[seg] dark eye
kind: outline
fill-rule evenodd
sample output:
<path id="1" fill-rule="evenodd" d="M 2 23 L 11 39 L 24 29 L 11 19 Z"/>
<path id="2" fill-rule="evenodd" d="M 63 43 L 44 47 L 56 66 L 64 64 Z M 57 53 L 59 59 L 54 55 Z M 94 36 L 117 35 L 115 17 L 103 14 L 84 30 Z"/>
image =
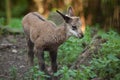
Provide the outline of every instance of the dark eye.
<path id="1" fill-rule="evenodd" d="M 72 30 L 76 30 L 78 28 L 76 26 L 72 26 Z"/>

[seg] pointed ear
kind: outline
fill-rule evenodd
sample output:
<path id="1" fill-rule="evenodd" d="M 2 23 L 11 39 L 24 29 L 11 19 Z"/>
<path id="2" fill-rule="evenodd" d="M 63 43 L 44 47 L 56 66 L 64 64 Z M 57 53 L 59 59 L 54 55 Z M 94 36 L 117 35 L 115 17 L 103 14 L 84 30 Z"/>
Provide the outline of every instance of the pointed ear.
<path id="1" fill-rule="evenodd" d="M 61 11 L 56 10 L 57 14 L 58 13 L 62 16 L 66 23 L 69 23 L 72 19 L 69 17 L 60 12 Z"/>
<path id="2" fill-rule="evenodd" d="M 71 6 L 68 8 L 68 15 L 70 16 L 74 16 L 73 10 Z"/>

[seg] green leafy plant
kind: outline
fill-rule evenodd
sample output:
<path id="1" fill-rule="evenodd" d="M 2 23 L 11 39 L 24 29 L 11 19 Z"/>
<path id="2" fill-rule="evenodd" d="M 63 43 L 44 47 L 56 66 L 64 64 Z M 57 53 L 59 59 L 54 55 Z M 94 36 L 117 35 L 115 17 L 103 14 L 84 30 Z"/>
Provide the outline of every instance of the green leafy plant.
<path id="1" fill-rule="evenodd" d="M 28 71 L 30 72 L 26 73 L 26 75 L 24 79 L 25 80 L 40 80 L 38 79 L 43 80 L 47 80 L 45 79 L 51 77 L 47 75 L 43 72 L 39 70 L 39 66 L 34 66 Z"/>
<path id="2" fill-rule="evenodd" d="M 11 80 L 17 80 L 17 68 L 13 66 L 9 69 L 9 70 L 11 78 Z"/>
<path id="3" fill-rule="evenodd" d="M 90 67 L 82 66 L 83 70 L 78 70 L 80 69 L 76 70 L 74 69 L 70 69 L 66 66 L 63 66 L 58 72 L 53 75 L 58 76 L 60 76 L 60 80 L 89 80 L 87 79 L 93 78 L 97 76 L 92 70 L 94 68 Z"/>
<path id="4" fill-rule="evenodd" d="M 89 72 L 94 72 L 97 76 L 98 77 L 103 78 L 101 79 L 105 79 L 114 80 L 119 79 L 119 77 L 117 76 L 116 78 L 116 74 L 117 75 L 119 75 L 120 65 L 120 58 L 118 57 L 120 54 L 120 49 L 119 51 L 120 43 L 119 45 L 120 41 L 120 37 L 116 32 L 112 31 L 108 32 L 109 33 L 104 33 L 103 31 L 101 32 L 100 30 L 99 35 L 100 35 L 104 38 L 108 40 L 105 44 L 102 45 L 102 49 L 100 50 L 98 55 L 95 55 L 97 56 L 93 58 L 90 63 L 92 64 L 90 66 L 86 66 L 87 69 L 91 71 Z"/>
<path id="5" fill-rule="evenodd" d="M 8 29 L 12 32 L 23 32 L 21 21 L 21 19 L 15 18 L 13 18 L 10 22 L 9 26 L 8 24 Z"/>
<path id="6" fill-rule="evenodd" d="M 61 75 L 61 76 L 60 80 L 69 80 L 73 77 L 71 76 L 75 76 L 76 75 L 75 70 L 70 70 L 67 66 L 63 66 L 58 72 L 53 75 L 57 76 Z"/>

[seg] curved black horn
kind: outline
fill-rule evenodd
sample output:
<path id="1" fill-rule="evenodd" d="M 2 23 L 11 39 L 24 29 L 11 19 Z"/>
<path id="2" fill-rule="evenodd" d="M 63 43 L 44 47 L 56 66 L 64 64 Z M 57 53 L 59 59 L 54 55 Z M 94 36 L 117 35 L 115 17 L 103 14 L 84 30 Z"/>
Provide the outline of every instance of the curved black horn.
<path id="1" fill-rule="evenodd" d="M 60 14 L 62 16 L 66 23 L 70 22 L 71 18 L 67 16 L 60 12 L 61 11 L 56 10 L 56 12 Z"/>

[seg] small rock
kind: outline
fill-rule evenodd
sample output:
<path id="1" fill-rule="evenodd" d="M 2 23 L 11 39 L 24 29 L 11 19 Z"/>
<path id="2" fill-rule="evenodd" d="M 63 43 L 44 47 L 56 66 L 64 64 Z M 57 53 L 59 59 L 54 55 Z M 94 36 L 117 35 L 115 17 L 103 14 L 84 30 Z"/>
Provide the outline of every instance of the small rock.
<path id="1" fill-rule="evenodd" d="M 24 68 L 26 66 L 22 65 L 21 64 L 20 68 Z"/>
<path id="2" fill-rule="evenodd" d="M 14 53 L 15 53 L 19 52 L 15 49 L 12 49 L 13 54 Z"/>
<path id="3" fill-rule="evenodd" d="M 22 56 L 17 56 L 16 58 L 20 60 L 24 59 L 23 58 Z"/>

